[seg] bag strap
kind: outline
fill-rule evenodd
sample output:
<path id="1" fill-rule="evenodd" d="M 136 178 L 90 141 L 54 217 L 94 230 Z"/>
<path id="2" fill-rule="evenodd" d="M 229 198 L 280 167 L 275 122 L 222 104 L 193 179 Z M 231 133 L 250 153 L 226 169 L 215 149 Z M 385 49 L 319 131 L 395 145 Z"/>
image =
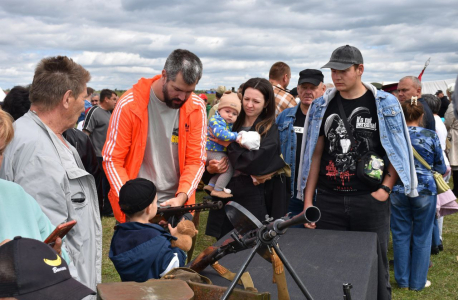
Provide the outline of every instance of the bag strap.
<path id="1" fill-rule="evenodd" d="M 337 96 L 337 101 L 340 113 L 342 118 L 341 118 L 343 122 L 346 129 L 348 135 L 350 139 L 352 147 L 355 148 L 356 148 L 356 143 L 351 130 L 350 131 L 350 126 L 348 122 L 347 117 L 343 108 L 343 104 L 342 106 L 340 95 L 338 98 Z"/>
<path id="2" fill-rule="evenodd" d="M 421 156 L 416 150 L 414 147 L 412 147 L 413 153 L 415 157 L 416 159 L 417 157 L 417 160 L 429 170 L 431 170 L 431 167 L 429 165 Z"/>

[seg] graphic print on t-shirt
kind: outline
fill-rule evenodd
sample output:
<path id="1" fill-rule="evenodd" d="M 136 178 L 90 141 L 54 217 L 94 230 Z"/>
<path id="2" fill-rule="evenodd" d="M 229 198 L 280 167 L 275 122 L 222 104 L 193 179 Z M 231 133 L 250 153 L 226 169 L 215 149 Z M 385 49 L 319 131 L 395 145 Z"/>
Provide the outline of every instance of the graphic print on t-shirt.
<path id="1" fill-rule="evenodd" d="M 354 109 L 348 118 L 348 122 L 350 126 L 351 134 L 355 137 L 356 147 L 354 150 L 351 146 L 351 141 L 343 121 L 337 113 L 331 115 L 326 119 L 324 131 L 326 140 L 328 138 L 329 146 L 328 152 L 335 160 L 330 160 L 328 165 L 326 166 L 327 176 L 335 180 L 338 175 L 345 186 L 345 180 L 349 180 L 351 176 L 356 175 L 356 162 L 360 155 L 369 151 L 373 133 L 377 129 L 377 124 L 372 122 L 372 117 L 366 118 L 362 116 L 370 114 L 369 108 L 364 107 L 359 107 Z M 353 126 L 354 120 L 356 118 L 356 126 Z"/>
<path id="2" fill-rule="evenodd" d="M 360 182 L 356 175 L 356 170 L 357 162 L 361 156 L 371 150 L 383 155 L 384 151 L 380 141 L 375 101 L 370 92 L 364 95 L 360 98 L 352 100 L 346 100 L 337 95 L 330 104 L 324 116 L 323 122 L 321 127 L 320 134 L 324 136 L 325 142 L 325 147 L 322 156 L 320 167 L 320 180 L 318 186 L 327 190 L 331 190 L 335 192 L 360 192 L 369 191 L 369 188 Z M 337 105 L 338 100 L 342 101 L 349 126 L 350 131 L 348 133 Z M 354 148 L 351 144 L 350 134 L 354 137 L 355 141 Z"/>
<path id="3" fill-rule="evenodd" d="M 172 144 L 177 145 L 178 143 L 178 129 L 179 131 L 178 127 L 176 128 L 174 128 L 172 132 L 171 141 Z"/>

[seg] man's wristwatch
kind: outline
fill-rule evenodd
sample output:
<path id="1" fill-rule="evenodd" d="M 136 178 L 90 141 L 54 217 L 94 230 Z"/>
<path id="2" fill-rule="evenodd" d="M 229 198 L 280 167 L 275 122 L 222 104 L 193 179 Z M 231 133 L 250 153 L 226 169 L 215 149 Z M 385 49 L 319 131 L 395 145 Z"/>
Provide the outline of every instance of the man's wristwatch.
<path id="1" fill-rule="evenodd" d="M 391 190 L 388 186 L 384 185 L 380 185 L 379 188 L 384 190 L 385 191 L 389 194 L 391 194 Z"/>

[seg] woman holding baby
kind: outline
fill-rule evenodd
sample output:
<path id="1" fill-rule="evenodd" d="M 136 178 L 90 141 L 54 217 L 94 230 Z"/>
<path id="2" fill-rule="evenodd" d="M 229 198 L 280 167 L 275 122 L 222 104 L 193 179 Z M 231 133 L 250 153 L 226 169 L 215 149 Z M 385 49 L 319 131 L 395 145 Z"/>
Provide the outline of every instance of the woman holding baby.
<path id="1" fill-rule="evenodd" d="M 254 131 L 260 134 L 260 145 L 258 150 L 250 150 L 241 145 L 241 138 L 234 142 L 222 142 L 215 138 L 211 140 L 226 147 L 229 162 L 235 172 L 227 185 L 227 189 L 231 190 L 232 198 L 219 199 L 226 204 L 229 200 L 236 202 L 244 207 L 262 222 L 267 212 L 264 189 L 264 182 L 272 177 L 277 171 L 286 165 L 280 155 L 281 154 L 278 131 L 275 121 L 275 101 L 272 86 L 268 80 L 260 78 L 252 78 L 245 83 L 242 90 L 242 108 L 232 128 L 232 132 Z M 210 211 L 207 223 L 206 235 L 213 236 L 219 239 L 232 230 L 233 227 L 226 215 L 225 209 Z M 227 164 L 224 160 L 219 161 L 210 161 L 206 171 L 211 174 L 225 173 Z"/>

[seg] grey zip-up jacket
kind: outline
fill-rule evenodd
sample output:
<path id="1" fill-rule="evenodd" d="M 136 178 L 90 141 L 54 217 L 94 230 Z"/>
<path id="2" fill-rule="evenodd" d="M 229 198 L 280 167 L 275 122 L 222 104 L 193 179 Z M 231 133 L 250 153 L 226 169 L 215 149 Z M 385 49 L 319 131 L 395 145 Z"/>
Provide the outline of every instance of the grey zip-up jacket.
<path id="1" fill-rule="evenodd" d="M 77 220 L 77 225 L 67 234 L 65 246 L 77 270 L 80 281 L 91 289 L 96 290 L 96 285 L 101 282 L 102 229 L 95 183 L 93 176 L 86 172 L 76 149 L 68 143 L 68 149 L 50 128 L 46 126 L 34 112 L 30 111 L 14 123 L 15 135 L 12 141 L 5 149 L 3 162 L 0 172 L 0 177 L 18 184 L 37 201 L 43 211 L 54 226 L 70 220 Z"/>

